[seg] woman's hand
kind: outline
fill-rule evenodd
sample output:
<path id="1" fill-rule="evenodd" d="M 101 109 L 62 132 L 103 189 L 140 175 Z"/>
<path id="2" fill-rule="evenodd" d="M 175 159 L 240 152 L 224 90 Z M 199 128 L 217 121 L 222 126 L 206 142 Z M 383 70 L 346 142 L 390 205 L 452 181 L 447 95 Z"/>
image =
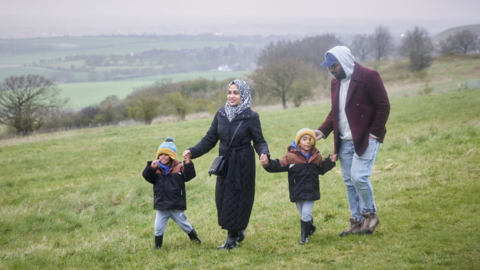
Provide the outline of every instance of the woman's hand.
<path id="1" fill-rule="evenodd" d="M 192 155 L 190 150 L 185 150 L 182 155 L 185 160 L 186 158 L 191 159 L 191 157 Z"/>
<path id="2" fill-rule="evenodd" d="M 263 166 L 265 167 L 269 165 L 269 161 L 267 155 L 263 154 L 261 154 L 260 159 L 260 161 L 262 165 Z"/>
<path id="3" fill-rule="evenodd" d="M 160 168 L 159 167 L 158 163 L 159 161 L 158 160 L 154 160 L 154 162 L 153 160 L 150 166 L 152 169 Z"/>
<path id="4" fill-rule="evenodd" d="M 188 164 L 192 161 L 190 160 L 192 155 L 190 150 L 185 150 L 182 155 L 185 163 Z"/>
<path id="5" fill-rule="evenodd" d="M 336 162 L 337 160 L 337 154 L 333 155 L 331 153 L 330 158 L 330 159 L 332 162 Z"/>

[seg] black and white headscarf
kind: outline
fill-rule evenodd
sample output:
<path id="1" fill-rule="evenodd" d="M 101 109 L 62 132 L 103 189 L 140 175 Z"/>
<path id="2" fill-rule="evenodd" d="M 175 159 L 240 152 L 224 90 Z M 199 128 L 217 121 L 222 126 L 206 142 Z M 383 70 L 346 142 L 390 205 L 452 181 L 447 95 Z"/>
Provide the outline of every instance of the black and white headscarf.
<path id="1" fill-rule="evenodd" d="M 227 117 L 230 122 L 239 114 L 245 109 L 250 107 L 252 99 L 250 92 L 250 88 L 246 81 L 236 79 L 231 82 L 228 86 L 228 88 L 233 84 L 234 84 L 238 87 L 241 98 L 241 99 L 240 103 L 236 106 L 234 107 L 229 104 L 228 99 L 225 106 L 225 110 Z"/>

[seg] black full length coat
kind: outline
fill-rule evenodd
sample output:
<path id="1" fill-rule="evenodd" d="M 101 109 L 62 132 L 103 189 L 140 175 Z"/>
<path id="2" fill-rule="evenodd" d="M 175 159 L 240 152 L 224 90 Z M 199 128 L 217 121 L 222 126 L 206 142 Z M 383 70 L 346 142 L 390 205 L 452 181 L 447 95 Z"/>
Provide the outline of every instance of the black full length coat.
<path id="1" fill-rule="evenodd" d="M 258 114 L 249 108 L 246 109 L 238 115 L 230 123 L 225 113 L 225 109 L 223 108 L 217 112 L 207 133 L 196 146 L 189 149 L 193 158 L 199 157 L 210 151 L 217 143 L 220 139 L 219 155 L 225 155 L 227 162 L 226 177 L 217 177 L 215 195 L 218 219 L 218 223 L 223 229 L 237 231 L 244 230 L 248 225 L 254 201 L 255 191 L 255 179 L 256 171 L 254 147 L 259 157 L 262 153 L 269 156 L 269 152 L 267 143 L 264 139 Z M 242 123 L 235 136 L 228 152 L 226 152 L 236 129 L 242 120 Z M 253 148 L 251 143 L 253 140 Z"/>

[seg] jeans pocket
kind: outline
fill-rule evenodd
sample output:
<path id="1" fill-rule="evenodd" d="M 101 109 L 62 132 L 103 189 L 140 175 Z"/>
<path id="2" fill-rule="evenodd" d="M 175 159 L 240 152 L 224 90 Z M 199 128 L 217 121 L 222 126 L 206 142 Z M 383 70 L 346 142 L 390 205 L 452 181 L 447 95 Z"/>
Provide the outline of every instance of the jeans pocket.
<path id="1" fill-rule="evenodd" d="M 379 142 L 375 139 L 370 139 L 369 137 L 369 144 L 362 156 L 357 156 L 359 155 L 355 154 L 359 159 L 367 161 L 373 160 L 375 158 L 377 151 Z"/>

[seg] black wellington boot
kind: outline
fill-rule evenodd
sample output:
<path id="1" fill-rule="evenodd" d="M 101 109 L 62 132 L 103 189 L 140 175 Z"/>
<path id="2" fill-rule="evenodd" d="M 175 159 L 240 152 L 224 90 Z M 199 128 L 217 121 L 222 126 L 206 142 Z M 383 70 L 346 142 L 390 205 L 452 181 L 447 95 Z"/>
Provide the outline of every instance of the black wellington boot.
<path id="1" fill-rule="evenodd" d="M 301 220 L 301 239 L 300 244 L 302 245 L 306 243 L 308 243 L 308 236 L 310 232 L 310 229 L 311 221 L 305 222 Z"/>
<path id="2" fill-rule="evenodd" d="M 311 222 L 309 235 L 308 237 L 314 236 L 313 235 L 316 230 L 316 227 L 314 223 L 313 218 L 312 218 Z"/>
<path id="3" fill-rule="evenodd" d="M 243 241 L 245 237 L 244 229 L 243 231 L 242 229 L 239 233 L 238 241 L 239 243 Z"/>
<path id="4" fill-rule="evenodd" d="M 239 245 L 238 240 L 239 237 L 237 236 L 239 235 L 238 231 L 230 231 L 229 229 L 226 242 L 221 246 L 217 248 L 218 250 L 227 249 L 227 250 L 232 249 L 238 246 Z"/>
<path id="5" fill-rule="evenodd" d="M 155 245 L 153 249 L 152 250 L 160 249 L 162 247 L 163 241 L 163 235 L 159 236 L 155 236 Z"/>
<path id="6" fill-rule="evenodd" d="M 188 235 L 191 241 L 197 243 L 197 244 L 201 244 L 201 240 L 198 236 L 194 228 L 193 228 L 191 232 Z"/>

